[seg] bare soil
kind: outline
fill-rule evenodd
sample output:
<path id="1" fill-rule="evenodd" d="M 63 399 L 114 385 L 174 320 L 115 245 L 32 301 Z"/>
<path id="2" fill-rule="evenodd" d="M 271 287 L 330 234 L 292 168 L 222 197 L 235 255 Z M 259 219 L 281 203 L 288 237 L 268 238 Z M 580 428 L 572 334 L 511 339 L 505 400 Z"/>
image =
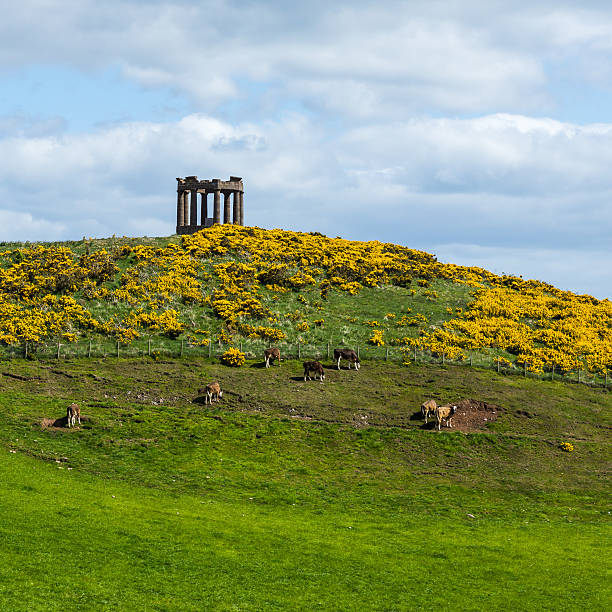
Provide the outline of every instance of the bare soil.
<path id="1" fill-rule="evenodd" d="M 500 414 L 504 409 L 499 406 L 485 402 L 473 399 L 463 399 L 456 402 L 452 402 L 451 404 L 457 405 L 457 410 L 452 420 L 452 429 L 464 432 L 471 432 L 485 430 L 487 425 L 497 419 Z M 435 417 L 432 423 L 430 422 L 424 427 L 432 429 L 435 427 Z"/>

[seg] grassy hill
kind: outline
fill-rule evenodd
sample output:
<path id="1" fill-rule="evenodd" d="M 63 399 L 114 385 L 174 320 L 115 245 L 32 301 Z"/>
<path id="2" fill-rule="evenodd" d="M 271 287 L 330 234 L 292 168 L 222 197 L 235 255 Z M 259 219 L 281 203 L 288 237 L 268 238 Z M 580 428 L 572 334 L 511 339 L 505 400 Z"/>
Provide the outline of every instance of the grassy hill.
<path id="1" fill-rule="evenodd" d="M 268 371 L 256 362 L 234 369 L 209 360 L 79 360 L 50 364 L 18 360 L 4 367 L 0 381 L 0 497 L 3 501 L 1 527 L 5 553 L 0 564 L 0 599 L 5 609 L 153 609 L 168 610 L 341 609 L 404 610 L 440 608 L 606 609 L 610 604 L 604 548 L 609 535 L 610 392 L 581 386 L 504 377 L 487 370 L 365 361 L 360 372 L 328 369 L 325 383 L 301 381 L 301 364 L 292 360 Z M 476 398 L 496 407 L 498 419 L 473 427 L 470 433 L 430 430 L 415 415 L 424 396 L 450 400 Z M 219 379 L 226 391 L 224 400 L 212 408 L 203 406 L 197 390 L 203 381 Z M 70 430 L 54 422 L 74 399 L 82 405 L 83 426 Z M 576 449 L 569 454 L 559 448 L 560 441 L 571 441 Z"/>
<path id="2" fill-rule="evenodd" d="M 159 350 L 162 355 L 201 347 L 238 345 L 253 355 L 272 343 L 294 353 L 298 345 L 313 355 L 326 352 L 327 343 L 369 347 L 369 357 L 391 354 L 404 362 L 416 358 L 451 359 L 542 374 L 577 376 L 577 371 L 605 384 L 608 370 L 612 367 L 612 302 L 562 291 L 545 283 L 492 274 L 483 269 L 441 264 L 430 254 L 391 244 L 349 241 L 312 234 L 220 225 L 181 239 L 112 239 L 50 245 L 13 245 L 0 252 L 0 343 L 9 354 L 56 354 L 58 342 L 64 354 L 115 353 L 112 343 L 119 343 L 124 355 Z"/>
<path id="3" fill-rule="evenodd" d="M 0 329 L 7 353 L 29 356 L 0 363 L 0 533 L 4 553 L 0 562 L 0 604 L 10 610 L 249 610 L 610 609 L 608 546 L 610 535 L 609 479 L 612 394 L 605 384 L 610 302 L 565 293 L 542 283 L 492 275 L 482 270 L 444 266 L 428 254 L 381 243 L 354 243 L 307 234 L 226 227 L 183 239 L 114 239 L 50 245 L 5 245 L 0 283 Z M 320 355 L 326 367 L 326 382 L 303 381 L 301 361 L 288 359 L 269 369 L 262 367 L 260 349 L 273 343 L 305 357 Z M 454 428 L 437 432 L 419 418 L 419 404 L 430 396 L 441 402 L 461 402 Z M 361 371 L 336 370 L 326 354 L 328 343 L 359 345 L 363 359 Z M 204 407 L 199 389 L 214 379 L 226 390 L 221 403 Z M 244 367 L 224 366 L 217 355 L 233 344 L 248 355 Z M 61 417 L 72 400 L 82 405 L 82 426 L 68 430 Z M 568 359 L 599 382 L 599 387 L 570 383 Z M 487 367 L 502 356 L 525 376 L 504 376 Z M 555 380 L 535 378 L 542 372 L 555 365 Z"/>

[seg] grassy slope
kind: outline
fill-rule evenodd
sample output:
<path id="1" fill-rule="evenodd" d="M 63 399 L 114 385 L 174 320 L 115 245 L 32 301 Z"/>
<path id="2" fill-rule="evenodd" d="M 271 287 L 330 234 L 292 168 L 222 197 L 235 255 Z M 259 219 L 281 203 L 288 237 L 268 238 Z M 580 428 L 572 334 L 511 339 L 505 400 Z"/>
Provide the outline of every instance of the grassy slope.
<path id="1" fill-rule="evenodd" d="M 17 362 L 4 366 L 0 383 L 0 498 L 5 555 L 0 563 L 0 599 L 6 609 L 429 609 L 433 608 L 606 609 L 611 601 L 606 585 L 605 542 L 609 535 L 606 470 L 609 464 L 610 392 L 574 385 L 524 380 L 461 367 L 411 366 L 366 362 L 360 373 L 328 370 L 325 384 L 300 381 L 300 363 L 290 361 L 266 372 L 257 363 L 233 370 L 209 361 L 80 361 L 55 363 Z M 502 417 L 481 434 L 424 431 L 413 415 L 423 398 L 431 395 L 445 401 L 469 396 L 503 406 Z M 87 420 L 80 430 L 40 430 L 41 418 L 59 416 L 72 399 L 81 402 Z M 213 409 L 194 403 L 199 385 L 218 378 L 226 390 L 225 402 Z M 562 439 L 575 442 L 575 453 L 563 453 L 556 447 Z M 366 414 L 371 427 L 354 427 Z M 74 578 L 63 570 L 74 566 Z"/>

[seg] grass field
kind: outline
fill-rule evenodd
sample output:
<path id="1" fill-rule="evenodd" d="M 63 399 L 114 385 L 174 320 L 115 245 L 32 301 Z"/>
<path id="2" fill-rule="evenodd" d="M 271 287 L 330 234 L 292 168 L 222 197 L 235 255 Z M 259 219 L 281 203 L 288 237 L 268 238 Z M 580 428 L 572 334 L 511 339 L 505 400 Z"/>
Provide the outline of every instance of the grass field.
<path id="1" fill-rule="evenodd" d="M 84 359 L 50 362 L 16 360 L 0 366 L 0 527 L 4 553 L 0 562 L 0 603 L 5 610 L 449 610 L 607 610 L 611 606 L 609 469 L 612 395 L 604 389 L 502 376 L 490 371 L 463 367 L 365 362 L 360 372 L 327 368 L 325 382 L 303 382 L 301 364 L 293 360 L 266 370 L 256 361 L 241 368 L 227 368 L 212 360 Z M 415 413 L 428 396 L 444 402 L 470 397 L 502 408 L 496 419 L 468 432 L 427 429 Z M 41 427 L 62 415 L 70 401 L 79 401 L 84 418 L 81 428 Z M 218 379 L 225 391 L 223 401 L 211 408 L 200 403 L 199 387 Z M 559 442 L 573 442 L 574 452 L 560 451 Z"/>

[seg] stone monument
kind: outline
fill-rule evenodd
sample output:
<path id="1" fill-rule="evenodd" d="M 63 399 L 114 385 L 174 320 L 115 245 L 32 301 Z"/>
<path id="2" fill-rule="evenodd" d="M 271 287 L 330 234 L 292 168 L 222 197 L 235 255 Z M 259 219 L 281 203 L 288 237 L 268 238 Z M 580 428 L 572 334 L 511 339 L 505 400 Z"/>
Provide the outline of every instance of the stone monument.
<path id="1" fill-rule="evenodd" d="M 199 180 L 197 176 L 188 176 L 184 178 L 177 178 L 177 219 L 176 234 L 190 234 L 219 223 L 244 225 L 244 189 L 243 182 L 241 177 L 230 176 L 229 181 L 223 181 L 219 179 Z M 208 216 L 208 194 L 213 194 L 213 201 L 212 216 Z M 198 224 L 198 194 L 201 194 L 200 201 L 200 220 Z M 223 194 L 223 221 L 221 221 L 221 194 Z"/>

